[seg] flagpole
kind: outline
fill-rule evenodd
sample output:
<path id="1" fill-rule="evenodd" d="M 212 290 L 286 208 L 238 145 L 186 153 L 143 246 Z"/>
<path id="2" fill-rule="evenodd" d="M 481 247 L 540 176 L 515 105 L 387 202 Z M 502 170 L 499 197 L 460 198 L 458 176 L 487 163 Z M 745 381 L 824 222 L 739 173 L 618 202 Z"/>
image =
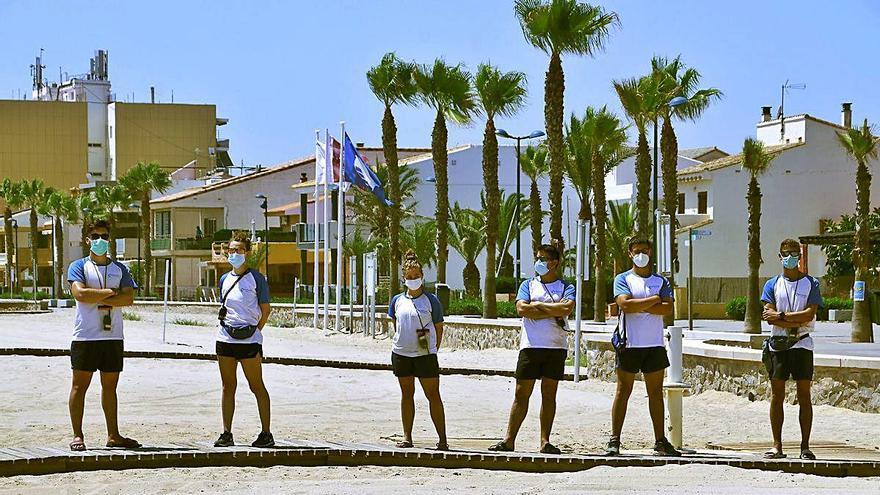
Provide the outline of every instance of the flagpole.
<path id="1" fill-rule="evenodd" d="M 335 321 L 335 331 L 338 333 L 341 329 L 341 305 L 342 285 L 340 282 L 343 276 L 342 271 L 342 226 L 344 221 L 343 217 L 344 190 L 343 192 L 345 153 L 345 123 L 340 121 L 341 130 L 340 149 L 341 147 L 340 162 L 340 176 L 338 185 L 339 187 L 337 198 L 337 259 L 336 282 Z"/>
<path id="2" fill-rule="evenodd" d="M 319 278 L 319 266 L 318 262 L 319 256 L 319 228 L 318 221 L 319 189 L 318 185 L 319 177 L 318 151 L 320 139 L 320 131 L 315 129 L 316 137 L 315 181 L 314 196 L 314 243 L 313 276 L 313 303 L 314 307 L 313 314 L 313 328 L 318 328 L 319 310 L 319 294 L 318 290 Z M 326 158 L 327 154 L 325 148 L 324 155 L 324 162 L 326 165 Z"/>
<path id="3" fill-rule="evenodd" d="M 332 180 L 333 166 L 333 158 L 334 150 L 329 135 L 329 131 L 325 128 L 325 145 L 329 158 L 325 163 L 324 180 L 323 216 L 324 258 L 323 263 L 324 267 L 323 276 L 323 299 L 324 303 L 323 318 L 323 329 L 326 335 L 328 330 L 329 308 L 329 234 L 328 182 Z M 328 171 L 331 175 L 328 178 Z"/>

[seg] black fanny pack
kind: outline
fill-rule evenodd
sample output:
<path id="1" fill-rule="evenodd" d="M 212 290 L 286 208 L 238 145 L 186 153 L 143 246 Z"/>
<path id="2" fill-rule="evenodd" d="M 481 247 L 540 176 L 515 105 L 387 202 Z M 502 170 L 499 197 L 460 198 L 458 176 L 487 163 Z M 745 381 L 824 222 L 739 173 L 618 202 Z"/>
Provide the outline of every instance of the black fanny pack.
<path id="1" fill-rule="evenodd" d="M 237 340 L 247 339 L 254 335 L 258 328 L 256 325 L 251 325 L 240 327 L 234 327 L 221 324 L 229 336 Z"/>
<path id="2" fill-rule="evenodd" d="M 618 319 L 618 323 L 612 335 L 612 339 L 611 340 L 613 348 L 619 353 L 624 351 L 627 346 L 627 336 L 624 312 L 620 310 Z"/>
<path id="3" fill-rule="evenodd" d="M 789 350 L 796 344 L 810 335 L 809 333 L 799 336 L 772 336 L 765 339 L 764 344 L 766 349 L 772 352 L 783 352 Z"/>

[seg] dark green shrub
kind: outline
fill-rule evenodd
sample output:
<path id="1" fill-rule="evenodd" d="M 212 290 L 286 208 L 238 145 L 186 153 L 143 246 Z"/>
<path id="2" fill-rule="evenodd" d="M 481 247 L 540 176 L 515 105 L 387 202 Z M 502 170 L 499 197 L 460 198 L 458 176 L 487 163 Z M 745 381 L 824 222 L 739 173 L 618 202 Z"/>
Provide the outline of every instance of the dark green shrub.
<path id="1" fill-rule="evenodd" d="M 447 313 L 451 315 L 482 315 L 483 302 L 479 299 L 473 298 L 461 298 L 463 299 L 450 300 L 449 306 Z"/>
<path id="2" fill-rule="evenodd" d="M 507 294 L 516 293 L 518 289 L 515 278 L 511 277 L 500 276 L 496 278 L 496 294 Z"/>
<path id="3" fill-rule="evenodd" d="M 515 302 L 510 302 L 502 301 L 497 303 L 497 317 L 512 318 L 518 317 L 516 310 Z"/>
<path id="4" fill-rule="evenodd" d="M 832 309 L 836 310 L 843 309 L 853 309 L 853 300 L 846 298 L 831 297 L 823 299 L 825 309 Z"/>
<path id="5" fill-rule="evenodd" d="M 728 302 L 725 308 L 725 311 L 728 317 L 735 320 L 744 321 L 746 310 L 746 297 L 739 296 L 732 299 Z"/>

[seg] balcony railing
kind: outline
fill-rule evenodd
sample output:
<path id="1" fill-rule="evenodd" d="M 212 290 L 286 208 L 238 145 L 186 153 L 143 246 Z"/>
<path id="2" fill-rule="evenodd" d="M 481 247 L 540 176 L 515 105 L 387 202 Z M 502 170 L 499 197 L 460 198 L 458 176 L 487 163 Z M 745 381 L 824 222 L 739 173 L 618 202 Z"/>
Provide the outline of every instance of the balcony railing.
<path id="1" fill-rule="evenodd" d="M 175 239 L 175 249 L 180 250 L 209 250 L 212 246 L 212 239 L 208 237 L 203 238 L 193 238 Z"/>
<path id="2" fill-rule="evenodd" d="M 155 238 L 150 240 L 150 245 L 152 250 L 170 250 L 171 244 L 171 238 Z"/>

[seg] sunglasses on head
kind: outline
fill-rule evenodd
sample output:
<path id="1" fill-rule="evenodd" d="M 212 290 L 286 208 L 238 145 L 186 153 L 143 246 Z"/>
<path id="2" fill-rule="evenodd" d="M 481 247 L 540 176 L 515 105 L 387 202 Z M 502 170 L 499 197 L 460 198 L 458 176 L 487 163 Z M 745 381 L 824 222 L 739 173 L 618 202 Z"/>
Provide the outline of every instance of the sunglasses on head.
<path id="1" fill-rule="evenodd" d="M 94 233 L 89 236 L 91 240 L 103 239 L 104 240 L 109 240 L 110 236 L 109 234 L 100 234 Z"/>

